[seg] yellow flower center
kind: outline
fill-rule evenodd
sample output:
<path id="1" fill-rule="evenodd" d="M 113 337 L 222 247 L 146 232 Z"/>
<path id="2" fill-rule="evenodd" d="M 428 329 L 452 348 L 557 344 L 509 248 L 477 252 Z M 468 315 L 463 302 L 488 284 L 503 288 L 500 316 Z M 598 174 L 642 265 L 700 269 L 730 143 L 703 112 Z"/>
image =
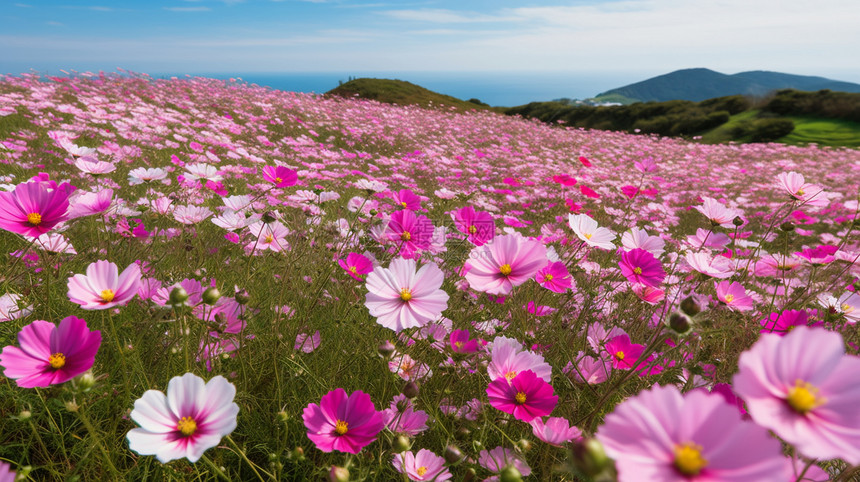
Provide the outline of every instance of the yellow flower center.
<path id="1" fill-rule="evenodd" d="M 278 177 L 277 178 L 276 176 L 275 181 L 276 184 L 280 184 L 282 182 L 282 178 Z"/>
<path id="2" fill-rule="evenodd" d="M 400 298 L 404 301 L 408 301 L 412 299 L 412 295 L 411 290 L 410 290 L 406 288 L 402 288 L 400 294 Z"/>
<path id="3" fill-rule="evenodd" d="M 406 208 L 408 206 L 406 202 L 405 201 L 400 203 L 402 207 Z"/>
<path id="4" fill-rule="evenodd" d="M 850 313 L 854 311 L 854 308 L 846 303 L 841 305 L 841 309 L 843 312 L 844 313 Z"/>
<path id="5" fill-rule="evenodd" d="M 343 435 L 347 433 L 348 429 L 348 422 L 340 420 L 337 420 L 336 424 L 335 425 L 335 432 L 339 435 Z"/>
<path id="6" fill-rule="evenodd" d="M 620 361 L 625 359 L 625 354 L 623 351 L 619 351 L 614 354 L 615 358 Z"/>
<path id="7" fill-rule="evenodd" d="M 583 235 L 586 239 L 590 240 L 592 238 L 593 234 L 594 233 L 584 233 Z"/>
<path id="8" fill-rule="evenodd" d="M 470 234 L 474 234 L 478 231 L 477 230 L 476 226 L 472 225 L 468 227 L 468 231 Z"/>
<path id="9" fill-rule="evenodd" d="M 512 267 L 508 264 L 503 264 L 499 269 L 499 270 L 502 275 L 506 276 L 510 275 L 512 271 Z"/>
<path id="10" fill-rule="evenodd" d="M 181 418 L 177 423 L 176 429 L 180 431 L 184 436 L 190 436 L 194 434 L 197 429 L 197 425 L 195 421 L 190 417 L 186 416 Z"/>
<path id="11" fill-rule="evenodd" d="M 56 370 L 63 368 L 66 362 L 65 354 L 57 352 L 51 355 L 50 356 L 48 361 L 51 367 Z"/>
<path id="12" fill-rule="evenodd" d="M 264 238 L 264 243 L 268 244 L 273 242 L 274 241 L 274 237 L 270 234 Z"/>
<path id="13" fill-rule="evenodd" d="M 427 467 L 424 466 L 420 466 L 416 471 L 417 475 L 421 477 L 422 477 L 426 474 L 428 470 Z"/>
<path id="14" fill-rule="evenodd" d="M 807 382 L 800 380 L 796 380 L 794 387 L 790 389 L 786 400 L 791 407 L 800 414 L 805 414 L 817 407 L 822 405 L 826 402 L 825 398 L 820 396 L 817 388 Z"/>
<path id="15" fill-rule="evenodd" d="M 454 343 L 454 344 L 458 350 L 461 350 L 463 348 L 464 344 L 462 341 L 458 341 Z"/>
<path id="16" fill-rule="evenodd" d="M 355 275 L 356 273 L 357 275 L 357 268 L 355 266 L 351 266 L 349 269 L 350 272 Z"/>
<path id="17" fill-rule="evenodd" d="M 31 225 L 36 226 L 40 224 L 42 220 L 41 214 L 33 212 L 35 213 L 31 213 L 27 214 L 27 220 Z"/>
<path id="18" fill-rule="evenodd" d="M 525 403 L 527 398 L 526 394 L 523 392 L 517 392 L 515 396 L 515 400 L 517 403 L 521 405 Z"/>
<path id="19" fill-rule="evenodd" d="M 115 297 L 115 293 L 110 289 L 104 289 L 106 290 L 102 290 L 100 294 L 103 302 L 108 303 L 112 301 Z"/>
<path id="20" fill-rule="evenodd" d="M 728 304 L 732 303 L 734 299 L 734 295 L 730 294 L 726 294 L 724 298 L 725 298 L 725 303 Z"/>
<path id="21" fill-rule="evenodd" d="M 803 196 L 805 193 L 803 189 L 798 189 L 796 193 L 799 196 Z"/>
<path id="22" fill-rule="evenodd" d="M 675 446 L 674 451 L 675 455 L 674 464 L 677 470 L 683 474 L 689 476 L 694 476 L 699 474 L 708 463 L 703 457 L 701 453 L 702 447 L 690 442 Z"/>
<path id="23" fill-rule="evenodd" d="M 633 270 L 633 272 L 637 275 L 641 275 L 643 271 L 642 270 L 640 267 L 635 267 Z"/>
<path id="24" fill-rule="evenodd" d="M 401 240 L 406 241 L 410 241 L 411 239 L 411 233 L 407 231 L 404 231 L 401 235 Z"/>
<path id="25" fill-rule="evenodd" d="M 517 373 L 516 371 L 510 371 L 505 374 L 505 378 L 509 381 L 516 377 Z"/>
<path id="26" fill-rule="evenodd" d="M 547 281 L 552 281 L 554 277 L 550 274 L 548 274 L 543 278 Z"/>

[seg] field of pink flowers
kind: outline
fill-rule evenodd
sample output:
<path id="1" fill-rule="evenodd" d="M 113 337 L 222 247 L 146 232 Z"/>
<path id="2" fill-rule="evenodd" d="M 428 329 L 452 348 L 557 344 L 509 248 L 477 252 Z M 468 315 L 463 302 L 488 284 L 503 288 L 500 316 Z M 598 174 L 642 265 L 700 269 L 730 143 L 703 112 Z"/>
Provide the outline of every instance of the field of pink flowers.
<path id="1" fill-rule="evenodd" d="M 240 83 L 198 78 L 153 79 L 145 75 L 82 74 L 63 78 L 0 76 L 0 482 L 29 477 L 38 480 L 341 480 L 848 481 L 860 477 L 860 293 L 859 150 L 763 144 L 709 146 L 679 140 L 556 127 L 487 112 L 463 113 L 274 91 Z"/>

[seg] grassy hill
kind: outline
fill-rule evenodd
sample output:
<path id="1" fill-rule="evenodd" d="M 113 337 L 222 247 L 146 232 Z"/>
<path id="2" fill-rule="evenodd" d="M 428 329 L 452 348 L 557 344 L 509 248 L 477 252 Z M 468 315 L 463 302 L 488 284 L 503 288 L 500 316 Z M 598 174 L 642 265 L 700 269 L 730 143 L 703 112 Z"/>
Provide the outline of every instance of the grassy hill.
<path id="1" fill-rule="evenodd" d="M 454 97 L 438 93 L 406 81 L 387 79 L 365 78 L 358 78 L 342 84 L 334 89 L 330 90 L 325 94 L 349 98 L 358 97 L 398 105 L 419 105 L 424 107 L 437 106 L 455 107 L 459 110 L 490 109 L 488 105 L 461 100 Z"/>

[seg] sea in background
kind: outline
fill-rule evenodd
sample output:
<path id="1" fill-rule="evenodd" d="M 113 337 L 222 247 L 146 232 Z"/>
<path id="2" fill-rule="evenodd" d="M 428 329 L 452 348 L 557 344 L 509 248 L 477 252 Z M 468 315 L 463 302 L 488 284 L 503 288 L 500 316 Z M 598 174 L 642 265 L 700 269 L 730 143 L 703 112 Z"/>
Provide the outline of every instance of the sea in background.
<path id="1" fill-rule="evenodd" d="M 561 98 L 584 99 L 593 97 L 605 91 L 649 78 L 662 72 L 632 72 L 628 71 L 602 72 L 555 71 L 547 72 L 459 72 L 395 71 L 289 72 L 184 72 L 179 69 L 173 71 L 129 69 L 159 78 L 182 77 L 186 75 L 211 77 L 221 79 L 240 78 L 246 82 L 279 90 L 312 93 L 325 93 L 350 79 L 362 77 L 396 79 L 407 81 L 437 92 L 465 100 L 474 98 L 494 106 L 515 106 L 537 101 L 547 101 Z M 55 76 L 67 75 L 55 68 L 30 70 L 24 63 L 0 61 L 0 72 L 15 75 L 22 72 L 32 72 Z M 98 72 L 96 65 L 81 65 L 64 70 L 75 69 L 79 72 L 91 71 Z"/>

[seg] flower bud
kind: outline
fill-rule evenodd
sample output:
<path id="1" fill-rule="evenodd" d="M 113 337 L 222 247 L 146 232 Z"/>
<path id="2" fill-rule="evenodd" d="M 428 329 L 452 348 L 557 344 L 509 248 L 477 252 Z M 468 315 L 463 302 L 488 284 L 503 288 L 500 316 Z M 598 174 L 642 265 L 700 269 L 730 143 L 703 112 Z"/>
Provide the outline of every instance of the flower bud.
<path id="1" fill-rule="evenodd" d="M 734 226 L 739 227 L 743 225 L 744 223 L 743 219 L 739 216 L 736 216 L 733 220 L 732 222 Z"/>
<path id="2" fill-rule="evenodd" d="M 304 450 L 301 446 L 297 446 L 292 450 L 290 454 L 291 458 L 292 459 L 298 462 L 305 460 Z"/>
<path id="3" fill-rule="evenodd" d="M 787 221 L 781 224 L 780 227 L 781 230 L 787 232 L 791 232 L 795 230 L 795 227 L 793 223 Z"/>
<path id="4" fill-rule="evenodd" d="M 593 477 L 597 476 L 611 467 L 613 462 L 612 459 L 607 456 L 601 443 L 595 439 L 588 439 L 582 442 L 574 443 L 572 451 L 572 464 L 577 470 L 586 475 Z"/>
<path id="5" fill-rule="evenodd" d="M 479 452 L 484 449 L 484 446 L 482 442 L 478 440 L 472 440 L 472 445 L 474 452 Z"/>
<path id="6" fill-rule="evenodd" d="M 395 350 L 395 346 L 389 341 L 391 340 L 387 340 L 378 347 L 378 353 L 385 358 L 389 357 L 393 354 Z"/>
<path id="7" fill-rule="evenodd" d="M 289 416 L 286 411 L 281 410 L 283 411 L 280 411 L 276 414 L 277 418 L 280 422 L 286 423 L 288 421 L 289 417 Z"/>
<path id="8" fill-rule="evenodd" d="M 274 212 L 268 211 L 263 214 L 261 219 L 263 223 L 268 224 L 274 222 L 276 219 Z"/>
<path id="9" fill-rule="evenodd" d="M 461 461 L 464 457 L 462 452 L 454 445 L 448 445 L 445 450 L 444 454 L 444 458 L 446 462 L 453 465 Z"/>
<path id="10" fill-rule="evenodd" d="M 692 295 L 690 295 L 683 299 L 680 304 L 680 308 L 683 313 L 689 316 L 694 316 L 700 312 L 701 308 L 696 301 Z"/>
<path id="11" fill-rule="evenodd" d="M 176 306 L 180 305 L 186 302 L 189 296 L 186 290 L 180 286 L 179 286 L 172 289 L 169 296 L 169 301 L 171 305 Z"/>
<path id="12" fill-rule="evenodd" d="M 243 305 L 247 304 L 250 300 L 250 296 L 248 292 L 247 291 L 243 289 L 244 290 L 238 291 L 235 295 L 235 299 L 238 304 Z"/>
<path id="13" fill-rule="evenodd" d="M 411 399 L 416 398 L 419 392 L 419 388 L 418 384 L 413 381 L 409 381 L 404 385 L 402 392 L 407 398 Z"/>
<path id="14" fill-rule="evenodd" d="M 409 438 L 403 435 L 399 435 L 393 440 L 392 445 L 392 451 L 395 453 L 401 453 L 410 449 L 411 447 L 411 442 Z"/>
<path id="15" fill-rule="evenodd" d="M 522 482 L 522 474 L 513 466 L 508 466 L 501 471 L 499 478 L 500 482 Z"/>
<path id="16" fill-rule="evenodd" d="M 374 209 L 371 209 L 369 212 L 370 215 L 372 216 L 376 216 L 378 214 L 378 210 Z"/>
<path id="17" fill-rule="evenodd" d="M 83 392 L 86 392 L 92 389 L 96 382 L 95 378 L 91 371 L 87 371 L 76 378 L 75 381 L 76 386 Z"/>
<path id="18" fill-rule="evenodd" d="M 18 421 L 25 421 L 29 420 L 32 416 L 32 415 L 31 411 L 27 410 L 23 410 L 19 413 L 18 417 Z"/>
<path id="19" fill-rule="evenodd" d="M 692 323 L 689 317 L 682 313 L 678 312 L 673 312 L 668 319 L 668 324 L 669 328 L 675 332 L 680 335 L 685 335 L 689 333 L 692 329 Z"/>
<path id="20" fill-rule="evenodd" d="M 517 446 L 519 447 L 522 452 L 526 452 L 530 451 L 533 445 L 532 445 L 531 441 L 528 440 L 524 438 L 522 438 L 517 442 Z"/>
<path id="21" fill-rule="evenodd" d="M 80 406 L 74 401 L 66 401 L 64 405 L 67 410 L 71 412 L 76 412 L 79 410 Z"/>
<path id="22" fill-rule="evenodd" d="M 463 480 L 465 482 L 471 482 L 477 479 L 477 473 L 475 469 L 470 467 L 466 471 Z"/>
<path id="23" fill-rule="evenodd" d="M 328 474 L 328 482 L 348 482 L 350 477 L 349 471 L 344 467 L 332 466 Z"/>
<path id="24" fill-rule="evenodd" d="M 220 292 L 217 288 L 213 287 L 209 287 L 203 292 L 202 296 L 202 300 L 205 304 L 210 305 L 214 305 L 218 300 L 221 296 Z"/>

